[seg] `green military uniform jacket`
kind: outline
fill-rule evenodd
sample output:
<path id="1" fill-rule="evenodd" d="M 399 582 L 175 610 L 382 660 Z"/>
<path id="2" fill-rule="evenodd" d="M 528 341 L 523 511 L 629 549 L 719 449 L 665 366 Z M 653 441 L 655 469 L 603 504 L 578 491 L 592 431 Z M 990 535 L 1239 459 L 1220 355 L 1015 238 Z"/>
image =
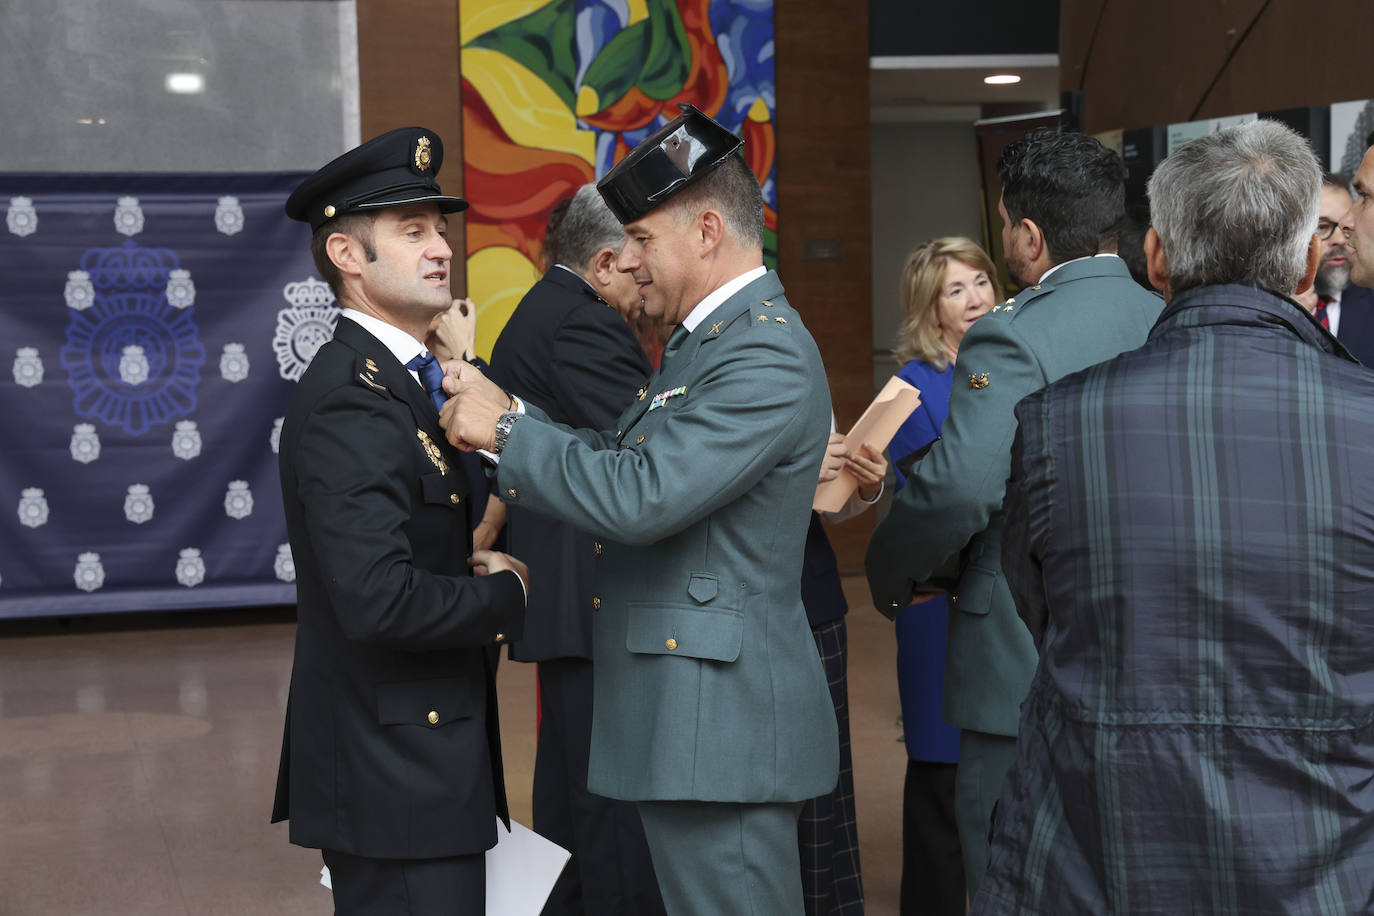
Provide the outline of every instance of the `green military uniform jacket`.
<path id="1" fill-rule="evenodd" d="M 818 351 L 771 271 L 746 285 L 706 317 L 663 364 L 610 431 L 576 430 L 550 423 L 536 408 L 514 425 L 500 458 L 497 479 L 501 499 L 590 531 L 597 565 L 592 603 L 595 686 L 588 789 L 620 800 L 799 801 L 829 792 L 838 776 L 838 740 L 833 705 L 800 597 L 803 545 L 830 421 L 828 389 Z"/>
<path id="2" fill-rule="evenodd" d="M 1120 257 L 1096 257 L 1067 262 L 1038 284 L 997 306 L 972 326 L 961 343 L 942 437 L 914 470 L 873 535 L 866 557 L 866 570 L 876 607 L 889 617 L 908 604 L 915 583 L 927 581 L 955 555 L 963 551 L 956 587 L 951 591 L 943 711 L 946 722 L 961 728 L 1009 737 L 1017 734 L 1019 706 L 1028 691 L 1038 657 L 1032 639 L 1018 615 L 1001 570 L 1001 507 L 1010 468 L 1010 450 L 1016 427 L 1014 408 L 1023 397 L 1064 376 L 1142 345 L 1163 307 L 1162 299 L 1136 285 Z"/>

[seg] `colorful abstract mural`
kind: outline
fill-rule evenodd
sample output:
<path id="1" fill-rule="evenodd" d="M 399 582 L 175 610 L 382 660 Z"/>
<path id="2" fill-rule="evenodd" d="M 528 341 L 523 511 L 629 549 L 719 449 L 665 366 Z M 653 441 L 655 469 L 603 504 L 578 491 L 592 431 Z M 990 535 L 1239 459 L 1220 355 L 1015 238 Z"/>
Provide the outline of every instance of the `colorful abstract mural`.
<path id="1" fill-rule="evenodd" d="M 773 3 L 766 0 L 461 0 L 464 158 L 468 289 L 480 312 L 478 350 L 485 356 L 517 302 L 540 275 L 538 264 L 545 224 L 554 206 L 583 184 L 601 177 L 636 144 L 678 114 L 678 102 L 690 102 L 745 138 L 744 156 L 760 180 L 765 204 L 765 259 L 774 263 L 777 239 Z"/>

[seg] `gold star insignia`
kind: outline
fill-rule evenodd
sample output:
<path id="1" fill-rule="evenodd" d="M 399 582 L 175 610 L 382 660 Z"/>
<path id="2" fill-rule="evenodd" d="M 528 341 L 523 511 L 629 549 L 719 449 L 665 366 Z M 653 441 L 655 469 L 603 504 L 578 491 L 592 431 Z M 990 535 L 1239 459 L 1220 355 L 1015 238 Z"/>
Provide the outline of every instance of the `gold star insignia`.
<path id="1" fill-rule="evenodd" d="M 969 379 L 971 388 L 979 390 L 986 388 L 989 384 L 989 380 L 988 373 L 985 372 L 980 374 L 970 374 Z"/>
<path id="2" fill-rule="evenodd" d="M 765 322 L 768 320 L 767 317 L 768 316 L 761 315 L 757 316 L 757 321 L 761 322 Z"/>
<path id="3" fill-rule="evenodd" d="M 786 324 L 786 319 L 782 317 L 775 317 L 775 322 L 782 324 Z"/>
<path id="4" fill-rule="evenodd" d="M 767 307 L 771 307 L 775 304 L 771 301 L 766 300 L 762 302 L 763 306 Z"/>

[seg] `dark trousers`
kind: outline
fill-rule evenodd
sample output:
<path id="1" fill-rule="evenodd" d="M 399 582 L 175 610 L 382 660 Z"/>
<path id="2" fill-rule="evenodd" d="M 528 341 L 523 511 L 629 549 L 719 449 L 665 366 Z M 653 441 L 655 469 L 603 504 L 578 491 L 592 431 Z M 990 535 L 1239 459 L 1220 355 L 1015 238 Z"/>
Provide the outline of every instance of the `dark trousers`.
<path id="1" fill-rule="evenodd" d="M 1016 757 L 1016 737 L 990 734 L 964 729 L 961 733 L 956 785 L 956 811 L 969 900 L 973 899 L 987 867 L 989 843 L 993 810 L 1000 796 L 1003 783 Z"/>
<path id="2" fill-rule="evenodd" d="M 536 832 L 569 850 L 573 856 L 558 880 L 542 913 L 548 916 L 653 916 L 664 912 L 639 814 L 634 803 L 605 798 L 587 791 L 593 688 L 593 666 L 589 660 L 572 658 L 538 663 L 541 715 L 533 787 L 533 827 Z"/>
<path id="3" fill-rule="evenodd" d="M 857 834 L 847 692 L 847 631 L 842 618 L 812 628 L 829 686 L 839 731 L 839 775 L 836 787 L 831 793 L 805 802 L 799 821 L 799 845 L 806 916 L 862 916 L 864 909 Z"/>
<path id="4" fill-rule="evenodd" d="M 456 914 L 482 914 L 485 910 L 485 853 L 437 859 L 405 860 L 372 859 L 332 850 L 322 850 L 322 857 L 330 872 L 336 916 L 452 916 Z"/>
<path id="5" fill-rule="evenodd" d="M 955 810 L 955 784 L 957 764 L 908 760 L 904 786 L 903 819 L 903 856 L 900 916 L 962 916 L 966 911 L 966 884 Z"/>

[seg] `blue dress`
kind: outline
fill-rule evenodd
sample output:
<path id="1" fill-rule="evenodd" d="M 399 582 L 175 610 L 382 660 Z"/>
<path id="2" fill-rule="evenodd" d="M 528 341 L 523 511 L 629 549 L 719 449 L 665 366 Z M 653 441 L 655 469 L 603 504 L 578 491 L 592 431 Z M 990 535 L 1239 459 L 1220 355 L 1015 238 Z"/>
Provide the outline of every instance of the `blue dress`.
<path id="1" fill-rule="evenodd" d="M 927 602 L 901 610 L 896 619 L 898 684 L 907 752 L 910 759 L 929 762 L 954 763 L 958 760 L 960 730 L 946 723 L 941 714 L 948 615 L 947 598 L 941 596 Z M 940 371 L 920 359 L 910 361 L 899 370 L 898 376 L 921 391 L 921 404 L 894 436 L 888 450 L 894 464 L 937 438 L 947 413 L 954 366 Z M 899 491 L 907 480 L 898 469 L 896 476 Z"/>

